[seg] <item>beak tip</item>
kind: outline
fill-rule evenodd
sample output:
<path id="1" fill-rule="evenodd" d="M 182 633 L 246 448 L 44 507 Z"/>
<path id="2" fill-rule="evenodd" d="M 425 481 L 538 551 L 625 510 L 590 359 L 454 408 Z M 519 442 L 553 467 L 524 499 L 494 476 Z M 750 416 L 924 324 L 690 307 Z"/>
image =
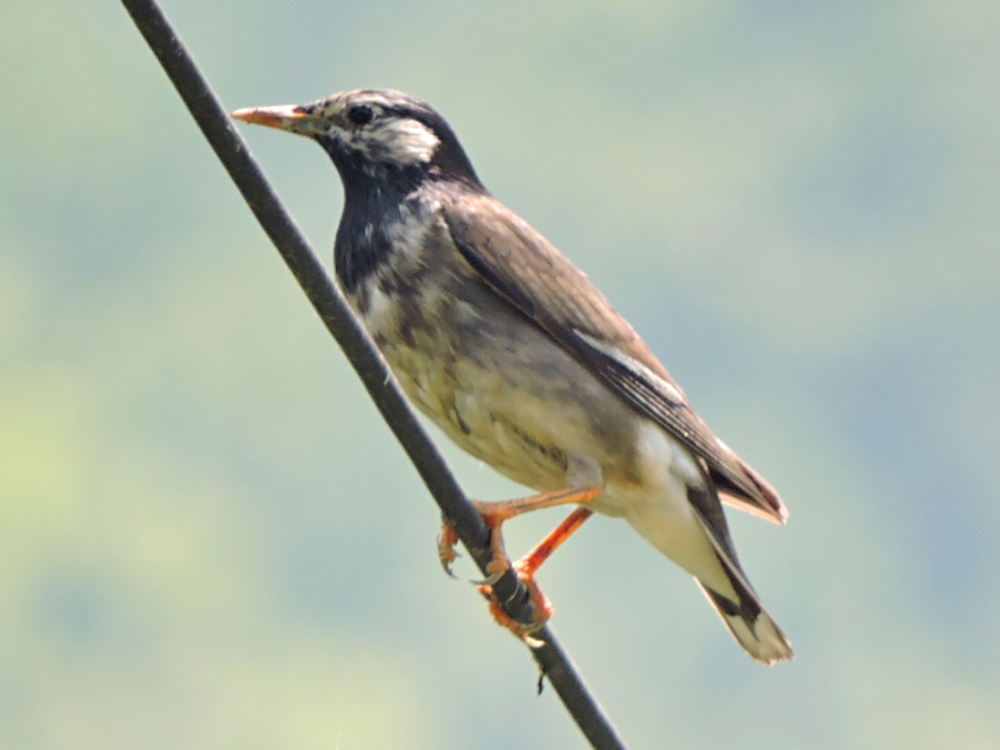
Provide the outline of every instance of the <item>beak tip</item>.
<path id="1" fill-rule="evenodd" d="M 231 118 L 249 123 L 287 130 L 294 130 L 293 124 L 304 119 L 303 113 L 298 112 L 298 108 L 292 105 L 275 107 L 257 107 L 237 109 L 231 113 Z"/>
<path id="2" fill-rule="evenodd" d="M 231 112 L 231 117 L 234 119 L 250 123 L 259 122 L 261 119 L 259 110 L 255 108 L 241 108 Z"/>

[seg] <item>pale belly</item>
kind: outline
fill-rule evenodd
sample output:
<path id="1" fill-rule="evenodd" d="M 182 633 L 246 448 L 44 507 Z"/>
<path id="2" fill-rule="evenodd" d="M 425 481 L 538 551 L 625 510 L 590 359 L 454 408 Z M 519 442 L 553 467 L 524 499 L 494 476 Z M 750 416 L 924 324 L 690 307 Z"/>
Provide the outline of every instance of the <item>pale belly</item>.
<path id="1" fill-rule="evenodd" d="M 538 490 L 554 490 L 588 483 L 641 485 L 635 453 L 637 424 L 643 420 L 602 382 L 559 345 L 481 285 L 457 283 L 452 276 L 424 286 L 428 291 L 391 303 L 373 284 L 366 292 L 366 309 L 359 311 L 408 398 L 459 446 L 515 481 Z"/>
<path id="2" fill-rule="evenodd" d="M 647 540 L 693 574 L 712 577 L 719 565 L 687 499 L 686 486 L 703 484 L 701 473 L 691 454 L 661 428 L 632 409 L 575 358 L 482 285 L 455 283 L 454 277 L 422 285 L 421 293 L 394 299 L 392 304 L 374 283 L 366 290 L 366 305 L 358 311 L 409 399 L 459 446 L 514 481 L 539 491 L 599 485 L 605 490 L 587 506 L 598 513 L 626 518 Z"/>
<path id="3" fill-rule="evenodd" d="M 569 355 L 519 320 L 513 331 L 492 326 L 464 331 L 455 337 L 449 329 L 413 332 L 415 346 L 389 345 L 382 349 L 404 391 L 415 404 L 458 445 L 518 483 L 540 490 L 562 489 L 569 484 L 604 482 L 610 474 L 627 482 L 632 462 L 636 415 Z M 589 464 L 597 468 L 589 482 L 581 464 Z"/>
<path id="4" fill-rule="evenodd" d="M 692 456 L 656 424 L 636 414 L 562 350 L 546 344 L 537 348 L 530 340 L 535 333 L 517 332 L 517 343 L 506 337 L 476 357 L 454 353 L 434 357 L 448 348 L 438 340 L 424 339 L 419 347 L 387 347 L 385 352 L 406 394 L 458 445 L 513 480 L 539 491 L 598 485 L 605 490 L 587 506 L 596 512 L 625 519 L 649 541 L 688 571 L 711 577 L 715 567 L 714 556 L 688 501 L 685 487 L 703 482 Z M 592 472 L 579 472 L 579 465 L 594 467 Z"/>

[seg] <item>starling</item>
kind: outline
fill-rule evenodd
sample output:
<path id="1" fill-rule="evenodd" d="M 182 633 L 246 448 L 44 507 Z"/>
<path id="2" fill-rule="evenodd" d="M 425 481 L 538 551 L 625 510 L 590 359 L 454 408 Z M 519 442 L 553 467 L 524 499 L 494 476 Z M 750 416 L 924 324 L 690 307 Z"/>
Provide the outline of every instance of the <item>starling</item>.
<path id="1" fill-rule="evenodd" d="M 584 274 L 532 227 L 487 192 L 449 124 L 424 101 L 393 90 L 354 90 L 308 104 L 241 109 L 233 117 L 313 138 L 330 155 L 344 185 L 345 203 L 335 242 L 336 279 L 410 400 L 463 449 L 539 495 L 477 506 L 492 530 L 494 575 L 508 567 L 500 532 L 502 522 L 525 511 L 566 503 L 578 505 L 563 523 L 515 567 L 530 589 L 540 624 L 552 610 L 532 578 L 541 562 L 594 512 L 623 519 L 659 550 L 693 576 L 740 645 L 755 659 L 768 665 L 793 656 L 788 639 L 763 607 L 739 563 L 722 506 L 723 502 L 781 524 L 788 514 L 775 489 L 716 436 L 692 408 L 684 392 L 634 330 Z M 443 562 L 449 562 L 454 536 L 446 532 L 440 549 Z"/>

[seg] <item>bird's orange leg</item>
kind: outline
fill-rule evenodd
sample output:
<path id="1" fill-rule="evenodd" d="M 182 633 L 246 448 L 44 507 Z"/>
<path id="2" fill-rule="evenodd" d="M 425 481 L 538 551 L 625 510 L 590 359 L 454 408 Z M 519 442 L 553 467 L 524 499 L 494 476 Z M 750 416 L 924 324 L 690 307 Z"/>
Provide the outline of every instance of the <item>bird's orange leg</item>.
<path id="1" fill-rule="evenodd" d="M 588 508 L 578 508 L 528 554 L 513 567 L 526 586 L 534 608 L 533 624 L 526 626 L 513 620 L 505 613 L 493 594 L 491 586 L 511 565 L 505 551 L 501 527 L 504 521 L 527 512 L 563 504 L 589 502 L 603 490 L 600 486 L 581 489 L 567 489 L 539 494 L 531 497 L 491 503 L 474 503 L 490 530 L 492 558 L 486 569 L 489 578 L 478 588 L 490 602 L 490 608 L 496 621 L 522 638 L 542 626 L 555 611 L 534 580 L 534 576 L 540 566 L 592 513 Z M 450 575 L 450 565 L 456 557 L 454 549 L 457 539 L 454 530 L 445 522 L 438 544 L 440 561 Z"/>
<path id="2" fill-rule="evenodd" d="M 555 613 L 554 606 L 536 583 L 534 576 L 541 564 L 589 518 L 593 515 L 593 511 L 585 507 L 578 507 L 530 552 L 513 566 L 526 588 L 533 606 L 532 624 L 527 626 L 510 618 L 503 610 L 489 585 L 482 584 L 477 588 L 490 601 L 490 610 L 498 624 L 507 628 L 518 637 L 524 638 L 545 624 Z"/>
<path id="3" fill-rule="evenodd" d="M 528 497 L 496 502 L 473 501 L 474 506 L 490 530 L 490 541 L 493 558 L 487 567 L 488 582 L 497 578 L 511 566 L 506 555 L 502 536 L 501 527 L 504 522 L 524 513 L 564 504 L 576 503 L 580 504 L 589 502 L 603 490 L 600 486 L 581 489 L 569 488 Z M 454 548 L 458 541 L 457 535 L 445 520 L 442 525 L 442 533 L 438 540 L 439 559 L 446 572 L 451 574 L 450 566 L 457 556 Z"/>
<path id="4" fill-rule="evenodd" d="M 530 552 L 513 566 L 522 579 L 530 579 L 557 548 L 571 536 L 583 523 L 593 515 L 593 511 L 585 507 L 578 507 L 557 527 Z"/>

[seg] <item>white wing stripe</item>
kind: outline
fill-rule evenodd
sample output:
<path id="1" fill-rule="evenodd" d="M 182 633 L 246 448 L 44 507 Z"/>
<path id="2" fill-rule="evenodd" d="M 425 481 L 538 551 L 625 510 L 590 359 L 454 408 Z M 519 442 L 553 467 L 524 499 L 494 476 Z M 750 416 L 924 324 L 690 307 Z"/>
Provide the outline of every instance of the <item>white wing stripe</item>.
<path id="1" fill-rule="evenodd" d="M 684 395 L 672 384 L 657 374 L 644 364 L 612 345 L 591 336 L 574 328 L 573 333 L 588 345 L 631 371 L 640 378 L 652 384 L 664 395 L 669 399 L 678 404 L 685 403 Z"/>

